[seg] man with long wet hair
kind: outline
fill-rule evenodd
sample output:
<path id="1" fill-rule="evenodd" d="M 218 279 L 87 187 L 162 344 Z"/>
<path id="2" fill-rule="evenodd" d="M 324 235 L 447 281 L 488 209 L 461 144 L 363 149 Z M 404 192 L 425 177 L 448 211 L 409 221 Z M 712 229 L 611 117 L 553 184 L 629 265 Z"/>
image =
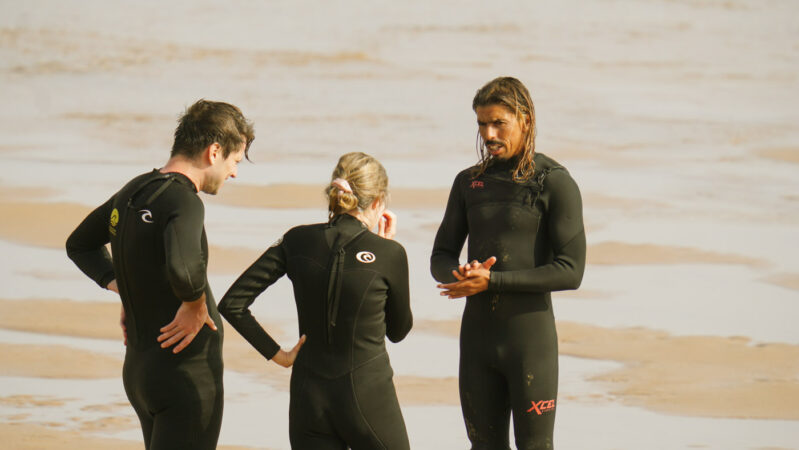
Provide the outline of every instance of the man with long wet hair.
<path id="1" fill-rule="evenodd" d="M 500 76 L 477 91 L 473 103 L 478 125 L 477 146 L 481 161 L 457 175 L 451 190 L 445 214 L 437 234 L 431 258 L 431 270 L 443 295 L 452 299 L 467 297 L 461 325 L 459 381 L 461 404 L 468 436 L 474 449 L 509 449 L 509 422 L 512 411 L 517 449 L 551 449 L 557 398 L 558 362 L 557 339 L 550 292 L 578 288 L 584 271 L 586 246 L 579 189 L 567 170 L 553 159 L 535 151 L 535 111 L 529 92 L 518 79 Z M 460 265 L 458 257 L 468 236 L 468 261 Z"/>

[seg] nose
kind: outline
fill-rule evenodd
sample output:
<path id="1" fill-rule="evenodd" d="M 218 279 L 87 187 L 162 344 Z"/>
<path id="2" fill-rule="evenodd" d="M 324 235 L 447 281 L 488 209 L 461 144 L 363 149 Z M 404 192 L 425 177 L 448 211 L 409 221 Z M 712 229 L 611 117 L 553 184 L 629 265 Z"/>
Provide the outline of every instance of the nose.
<path id="1" fill-rule="evenodd" d="M 497 138 L 497 127 L 491 125 L 487 125 L 485 129 L 485 133 L 484 140 L 488 141 L 489 140 L 496 140 Z"/>

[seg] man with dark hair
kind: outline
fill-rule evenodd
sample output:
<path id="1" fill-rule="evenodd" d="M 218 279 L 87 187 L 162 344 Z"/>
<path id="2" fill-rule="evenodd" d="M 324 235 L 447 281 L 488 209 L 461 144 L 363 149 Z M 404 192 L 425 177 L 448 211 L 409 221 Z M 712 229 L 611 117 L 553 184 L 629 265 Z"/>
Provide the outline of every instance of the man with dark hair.
<path id="1" fill-rule="evenodd" d="M 222 325 L 206 275 L 208 249 L 204 227 L 204 205 L 196 193 L 216 194 L 227 178 L 236 176 L 237 165 L 247 154 L 254 137 L 253 128 L 237 107 L 226 103 L 200 100 L 187 109 L 179 121 L 171 155 L 165 166 L 134 178 L 108 200 L 88 215 L 69 237 L 66 244 L 68 255 L 81 270 L 102 287 L 119 293 L 122 301 L 121 323 L 127 348 L 123 370 L 123 381 L 127 395 L 140 420 L 146 449 L 215 449 L 221 425 L 223 400 Z M 112 259 L 105 247 L 110 242 Z"/>
<path id="2" fill-rule="evenodd" d="M 480 163 L 459 173 L 454 181 L 443 220 L 437 233 L 431 258 L 431 270 L 444 295 L 453 298 L 467 297 L 461 325 L 459 381 L 461 404 L 468 435 L 474 449 L 509 449 L 509 418 L 512 410 L 517 449 L 551 449 L 556 405 L 558 369 L 556 332 L 551 300 L 552 291 L 578 288 L 584 269 L 586 244 L 582 218 L 582 204 L 578 187 L 564 167 L 552 159 L 535 151 L 535 113 L 528 89 L 516 78 L 502 77 L 489 82 L 478 91 L 472 103 L 477 117 Z M 458 258 L 468 235 L 468 262 L 460 265 Z"/>

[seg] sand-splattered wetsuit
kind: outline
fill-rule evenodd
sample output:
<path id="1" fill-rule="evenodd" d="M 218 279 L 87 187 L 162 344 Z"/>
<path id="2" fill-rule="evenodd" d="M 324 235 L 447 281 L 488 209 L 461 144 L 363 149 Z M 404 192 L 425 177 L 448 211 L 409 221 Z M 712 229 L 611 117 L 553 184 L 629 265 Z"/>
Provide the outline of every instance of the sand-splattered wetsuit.
<path id="1" fill-rule="evenodd" d="M 512 171 L 518 160 L 496 161 L 479 177 L 474 178 L 472 169 L 463 170 L 454 181 L 443 220 L 437 233 L 431 258 L 432 275 L 440 282 L 454 282 L 452 270 L 457 269 L 460 252 L 468 235 L 468 259 L 482 261 L 496 255 L 498 261 L 492 268 L 488 290 L 467 298 L 461 325 L 459 373 L 461 404 L 469 438 L 473 449 L 508 449 L 509 412 L 513 411 L 515 442 L 519 449 L 553 449 L 552 439 L 557 398 L 558 360 L 557 339 L 550 292 L 577 288 L 581 282 L 585 261 L 585 238 L 579 189 L 567 171 L 552 159 L 538 152 L 534 158 L 536 173 L 528 182 L 519 183 L 512 180 Z"/>
<path id="2" fill-rule="evenodd" d="M 410 446 L 392 378 L 393 373 L 385 346 L 385 336 L 395 343 L 402 340 L 411 329 L 412 321 L 409 299 L 407 256 L 401 245 L 369 232 L 358 219 L 343 213 L 326 223 L 294 227 L 281 240 L 266 251 L 231 287 L 220 302 L 220 313 L 265 357 L 271 359 L 280 348 L 251 315 L 249 307 L 258 295 L 286 273 L 292 282 L 297 308 L 300 334 L 308 336 L 293 366 L 290 393 L 290 438 L 293 449 L 406 449 Z"/>
<path id="3" fill-rule="evenodd" d="M 206 278 L 207 244 L 204 228 L 204 208 L 192 182 L 180 173 L 163 174 L 156 170 L 133 179 L 110 199 L 87 216 L 67 240 L 67 253 L 79 268 L 102 287 L 116 278 L 125 312 L 128 341 L 123 371 L 123 379 L 126 393 L 140 420 L 147 449 L 215 449 L 220 431 L 223 405 L 222 323 Z M 215 332 L 205 325 L 190 344 L 178 354 L 172 354 L 172 348 L 162 349 L 157 341 L 161 328 L 173 320 L 182 301 L 196 301 L 205 292 L 208 311 L 218 328 Z M 110 241 L 113 261 L 103 246 Z"/>

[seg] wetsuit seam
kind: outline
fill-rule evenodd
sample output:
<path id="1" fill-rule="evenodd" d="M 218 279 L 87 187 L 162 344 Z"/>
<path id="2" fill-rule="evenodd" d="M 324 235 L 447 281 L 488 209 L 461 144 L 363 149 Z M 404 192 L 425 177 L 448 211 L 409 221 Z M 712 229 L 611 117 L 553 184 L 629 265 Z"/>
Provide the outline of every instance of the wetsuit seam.
<path id="1" fill-rule="evenodd" d="M 194 290 L 190 271 L 184 257 L 182 245 L 180 241 L 177 237 L 176 231 L 172 228 L 170 228 L 170 232 L 174 237 L 176 241 L 178 247 L 178 251 L 180 259 L 180 263 L 188 283 L 189 290 L 193 292 Z M 191 299 L 188 301 L 195 300 L 196 299 Z M 183 298 L 179 300 L 184 301 Z"/>
<path id="2" fill-rule="evenodd" d="M 563 248 L 565 248 L 569 246 L 574 240 L 585 233 L 584 229 L 574 234 L 567 242 L 563 244 L 557 249 L 557 253 L 561 253 Z"/>
<path id="3" fill-rule="evenodd" d="M 363 291 L 354 317 L 350 342 L 350 365 L 351 371 L 354 370 L 355 364 L 354 362 L 355 350 L 354 346 L 356 341 L 356 333 L 358 326 L 360 315 L 361 310 L 370 288 L 374 281 L 376 277 L 376 272 L 373 272 L 371 278 Z"/>
<path id="4" fill-rule="evenodd" d="M 382 449 L 386 449 L 385 445 L 379 437 L 365 416 L 361 408 L 357 393 L 355 389 L 354 374 L 350 371 L 349 377 L 353 396 L 355 401 L 355 405 L 362 419 L 368 428 L 372 436 L 380 445 Z"/>

